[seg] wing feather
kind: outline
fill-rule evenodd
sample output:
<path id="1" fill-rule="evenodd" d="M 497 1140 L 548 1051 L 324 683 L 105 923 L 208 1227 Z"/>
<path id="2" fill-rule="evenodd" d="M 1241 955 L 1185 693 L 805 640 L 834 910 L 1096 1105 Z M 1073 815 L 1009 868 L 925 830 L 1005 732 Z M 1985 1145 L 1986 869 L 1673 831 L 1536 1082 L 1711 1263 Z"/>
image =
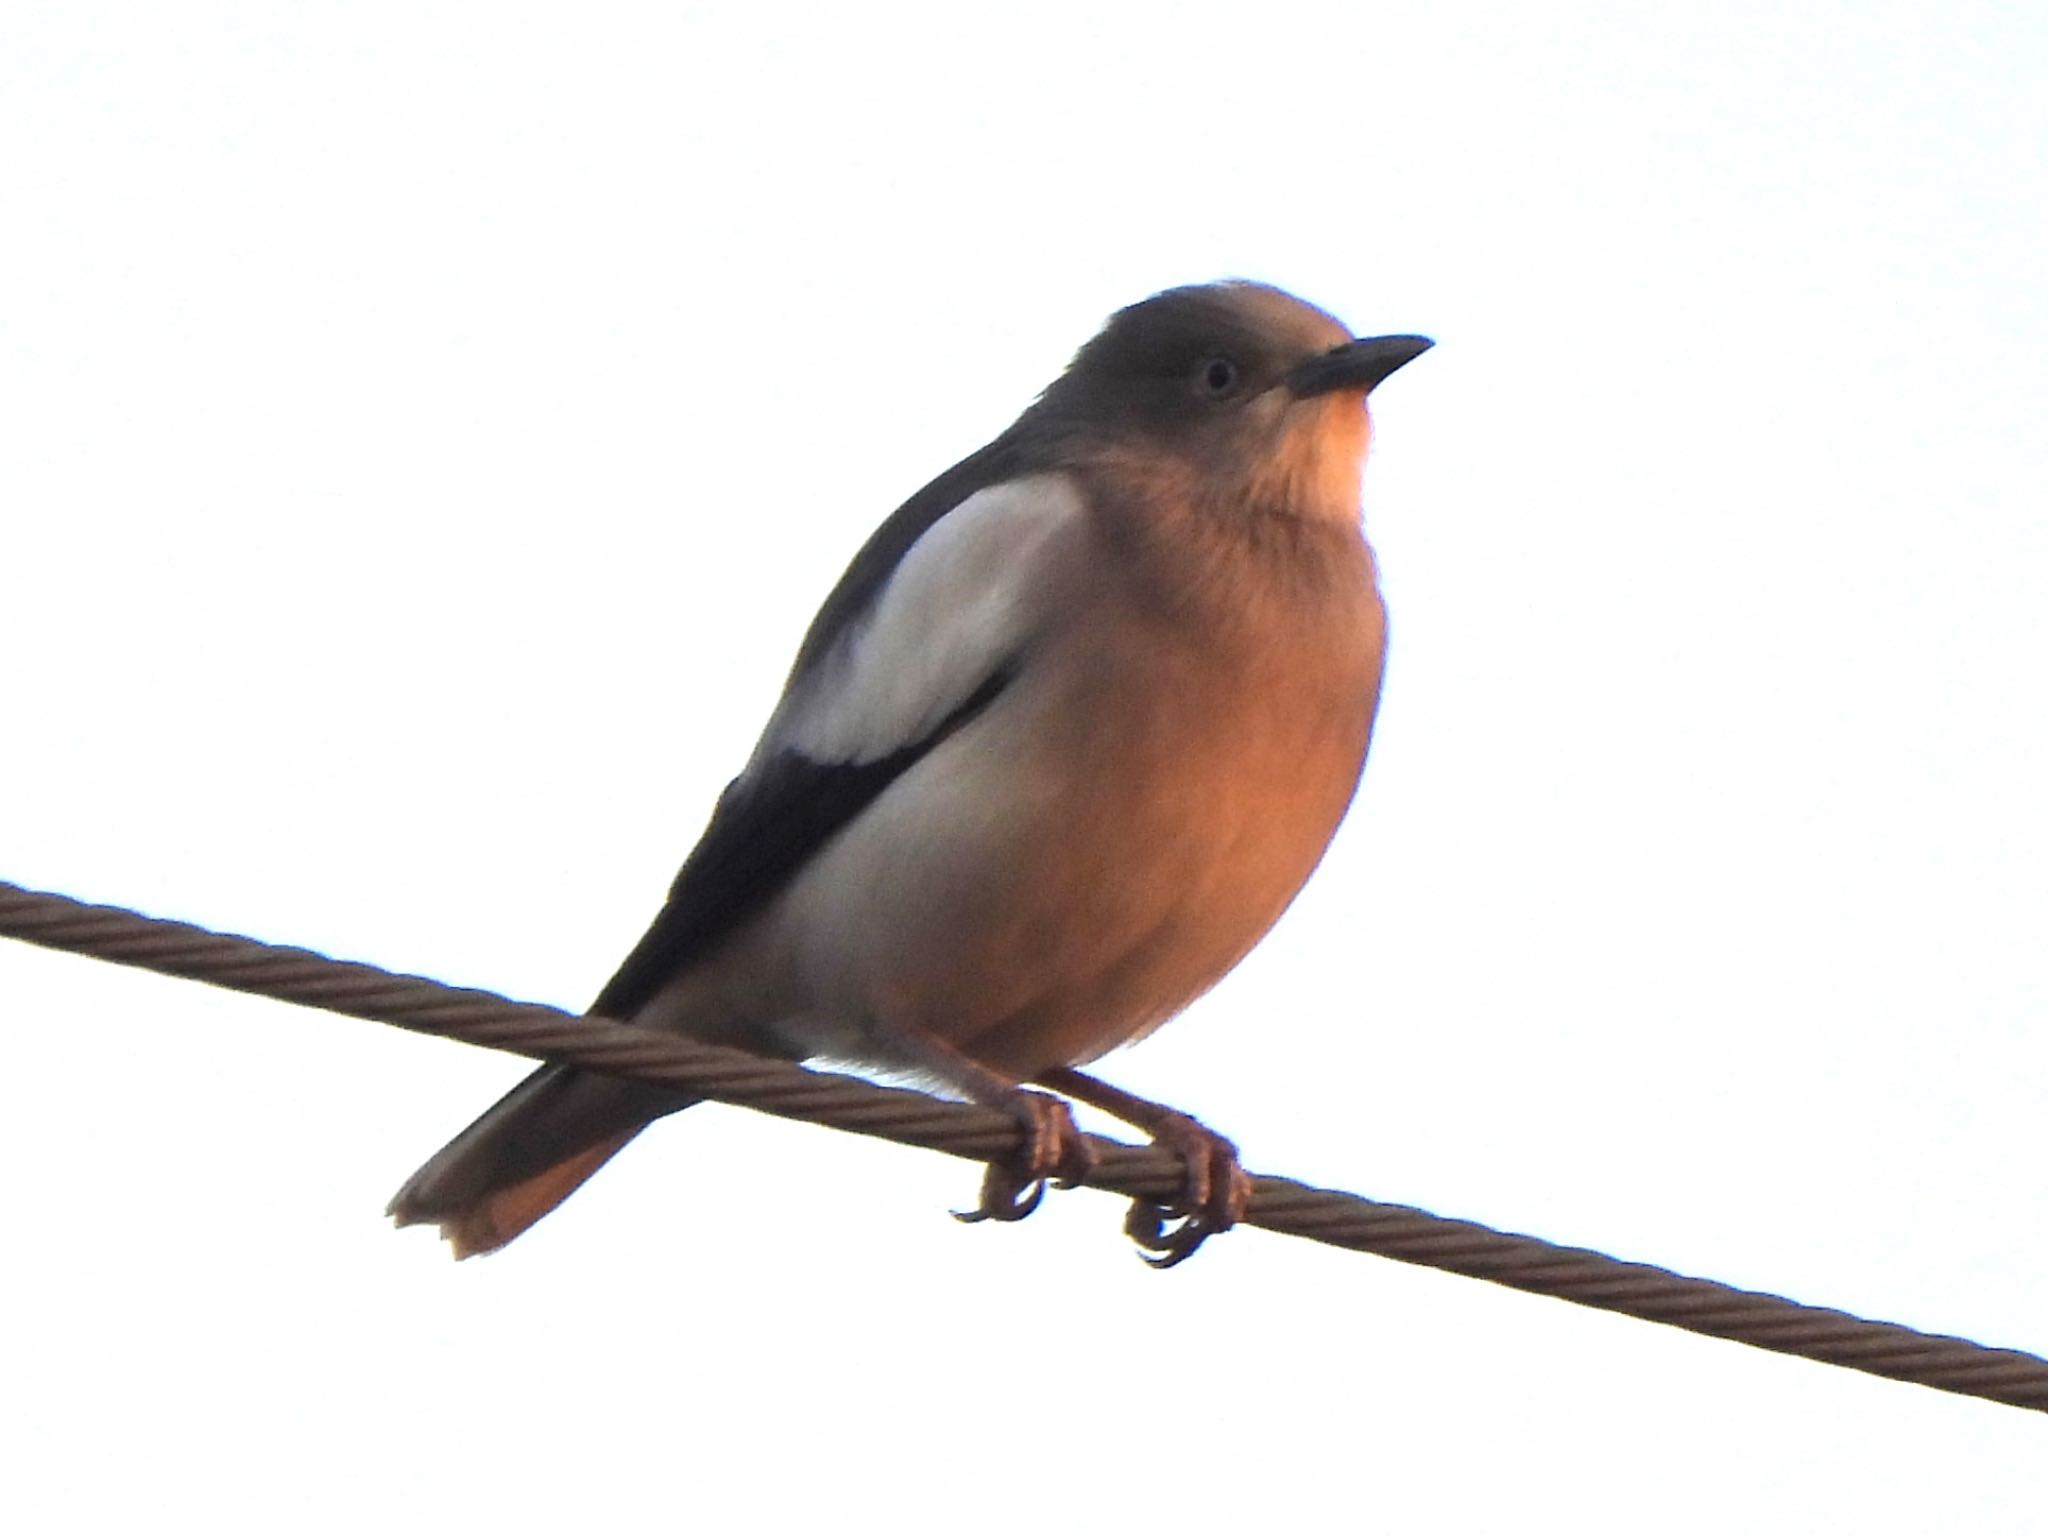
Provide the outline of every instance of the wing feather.
<path id="1" fill-rule="evenodd" d="M 814 623 L 784 695 L 746 769 L 724 791 L 704 834 L 678 874 L 665 906 L 593 1005 L 592 1012 L 626 1018 L 646 1004 L 667 980 L 770 901 L 825 844 L 940 742 L 991 706 L 1029 660 L 1038 564 L 1061 527 L 1082 513 L 1081 493 L 1063 476 L 1036 476 L 967 489 L 953 505 L 932 516 L 915 498 L 890 523 L 917 509 L 915 539 L 871 539 Z M 889 568 L 860 569 L 874 551 L 896 544 Z"/>

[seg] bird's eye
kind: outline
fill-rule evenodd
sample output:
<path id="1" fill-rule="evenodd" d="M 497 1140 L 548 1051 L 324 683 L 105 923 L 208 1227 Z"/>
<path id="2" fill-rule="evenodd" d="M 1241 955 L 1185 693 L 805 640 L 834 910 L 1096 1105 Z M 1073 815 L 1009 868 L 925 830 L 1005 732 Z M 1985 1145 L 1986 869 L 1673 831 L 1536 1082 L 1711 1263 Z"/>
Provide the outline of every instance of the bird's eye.
<path id="1" fill-rule="evenodd" d="M 1240 381 L 1240 371 L 1235 362 L 1226 357 L 1217 356 L 1206 360 L 1199 369 L 1197 379 L 1201 393 L 1212 399 L 1223 399 L 1234 393 Z"/>

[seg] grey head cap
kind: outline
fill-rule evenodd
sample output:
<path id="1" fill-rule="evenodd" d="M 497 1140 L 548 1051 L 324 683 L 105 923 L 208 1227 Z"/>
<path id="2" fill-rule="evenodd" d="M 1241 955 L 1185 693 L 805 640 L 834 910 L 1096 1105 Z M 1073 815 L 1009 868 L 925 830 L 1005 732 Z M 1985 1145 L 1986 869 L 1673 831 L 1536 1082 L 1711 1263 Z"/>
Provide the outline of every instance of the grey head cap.
<path id="1" fill-rule="evenodd" d="M 1205 429 L 1220 412 L 1279 387 L 1299 400 L 1347 390 L 1363 395 L 1433 344 L 1427 337 L 1402 335 L 1355 339 L 1333 316 L 1279 289 L 1256 282 L 1236 280 L 1171 289 L 1118 311 L 1025 416 L 1036 424 L 1121 434 L 1136 431 L 1169 436 Z"/>

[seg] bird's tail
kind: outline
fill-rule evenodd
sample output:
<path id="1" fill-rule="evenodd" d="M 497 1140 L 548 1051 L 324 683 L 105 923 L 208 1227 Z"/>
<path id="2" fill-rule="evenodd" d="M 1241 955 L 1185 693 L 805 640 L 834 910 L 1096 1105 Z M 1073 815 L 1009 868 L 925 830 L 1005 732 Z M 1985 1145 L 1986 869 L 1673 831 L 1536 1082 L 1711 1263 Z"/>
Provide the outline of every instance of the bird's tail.
<path id="1" fill-rule="evenodd" d="M 652 1121 L 699 1101 L 668 1090 L 550 1064 L 534 1072 L 439 1151 L 404 1184 L 387 1209 L 399 1226 L 437 1222 L 458 1259 L 499 1249 L 551 1211 Z"/>

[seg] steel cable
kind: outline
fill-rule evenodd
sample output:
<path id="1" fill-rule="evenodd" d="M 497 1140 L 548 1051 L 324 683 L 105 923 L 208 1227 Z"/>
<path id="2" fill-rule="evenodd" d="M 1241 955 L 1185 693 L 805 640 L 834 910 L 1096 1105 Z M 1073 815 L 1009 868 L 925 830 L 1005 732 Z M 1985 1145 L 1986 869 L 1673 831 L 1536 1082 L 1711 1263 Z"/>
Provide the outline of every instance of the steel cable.
<path id="1" fill-rule="evenodd" d="M 763 1111 L 986 1162 L 1013 1151 L 1020 1129 L 999 1111 L 776 1061 L 654 1030 L 437 982 L 0 882 L 0 936 L 540 1059 L 564 1061 Z M 1875 1375 L 2038 1411 L 2048 1410 L 2048 1360 L 1678 1274 L 1659 1268 L 1273 1176 L 1257 1176 L 1248 1224 Z M 1101 1161 L 1087 1184 L 1134 1198 L 1162 1201 L 1179 1191 L 1184 1176 L 1177 1156 L 1155 1149 L 1091 1137 Z"/>

